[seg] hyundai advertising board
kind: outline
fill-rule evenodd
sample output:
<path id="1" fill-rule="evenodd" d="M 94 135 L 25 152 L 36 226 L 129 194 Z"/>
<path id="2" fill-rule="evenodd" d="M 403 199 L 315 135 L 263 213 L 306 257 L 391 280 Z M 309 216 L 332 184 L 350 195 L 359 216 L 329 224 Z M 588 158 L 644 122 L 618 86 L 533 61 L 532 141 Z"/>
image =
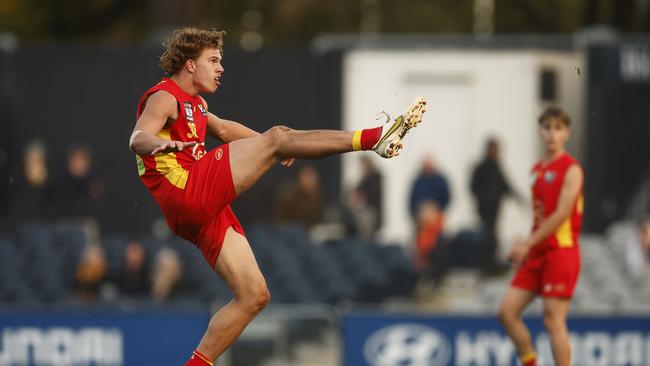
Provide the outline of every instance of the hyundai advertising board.
<path id="1" fill-rule="evenodd" d="M 513 366 L 518 364 L 514 347 L 494 317 L 458 316 L 427 316 L 372 314 L 352 314 L 345 316 L 343 329 L 344 341 L 344 366 L 490 366 L 494 365 Z M 569 320 L 573 350 L 573 365 L 589 366 L 650 366 L 650 318 L 618 317 L 574 317 Z M 544 331 L 541 317 L 532 317 L 524 319 L 530 328 L 538 355 L 538 366 L 553 365 L 548 336 Z"/>
<path id="2" fill-rule="evenodd" d="M 143 365 L 184 365 L 200 338 L 209 321 L 208 312 L 163 312 L 103 313 L 46 313 L 0 312 L 0 366 L 120 366 Z"/>

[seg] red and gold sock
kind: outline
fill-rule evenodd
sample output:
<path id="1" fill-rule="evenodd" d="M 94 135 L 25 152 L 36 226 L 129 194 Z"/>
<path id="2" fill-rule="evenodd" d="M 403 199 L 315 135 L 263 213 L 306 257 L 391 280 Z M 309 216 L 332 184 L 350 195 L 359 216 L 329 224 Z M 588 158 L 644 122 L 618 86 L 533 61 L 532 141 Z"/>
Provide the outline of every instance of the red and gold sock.
<path id="1" fill-rule="evenodd" d="M 523 366 L 537 366 L 536 359 L 536 355 L 533 351 L 529 353 L 521 356 L 520 359 Z"/>
<path id="2" fill-rule="evenodd" d="M 194 351 L 191 357 L 185 366 L 214 366 L 213 362 L 209 361 L 208 357 L 207 357 L 197 350 L 195 351 Z"/>
<path id="3" fill-rule="evenodd" d="M 362 130 L 358 130 L 354 132 L 352 143 L 353 151 L 366 150 L 370 150 L 378 142 L 381 137 L 382 127 L 378 127 L 374 128 L 366 129 Z"/>

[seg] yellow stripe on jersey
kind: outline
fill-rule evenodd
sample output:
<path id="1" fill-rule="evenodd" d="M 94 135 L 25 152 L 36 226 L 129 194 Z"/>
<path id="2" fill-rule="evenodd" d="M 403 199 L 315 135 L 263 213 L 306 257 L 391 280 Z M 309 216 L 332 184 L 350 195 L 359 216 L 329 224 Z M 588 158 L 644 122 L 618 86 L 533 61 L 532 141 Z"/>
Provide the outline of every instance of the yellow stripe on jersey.
<path id="1" fill-rule="evenodd" d="M 579 215 L 583 215 L 584 209 L 584 198 L 583 194 L 580 194 L 577 201 L 576 208 L 577 212 Z"/>
<path id="2" fill-rule="evenodd" d="M 188 171 L 182 168 L 178 162 L 174 153 L 161 154 L 155 154 L 156 170 L 161 174 L 173 185 L 180 189 L 184 189 L 186 185 L 189 173 Z M 157 136 L 167 140 L 171 140 L 169 129 L 164 129 L 159 132 Z"/>
<path id="3" fill-rule="evenodd" d="M 352 147 L 353 151 L 357 151 L 361 150 L 361 139 L 362 131 L 360 130 L 356 130 L 358 131 L 354 131 L 354 133 L 352 141 Z"/>
<path id="4" fill-rule="evenodd" d="M 555 235 L 558 245 L 558 247 L 563 248 L 569 248 L 574 246 L 574 242 L 571 224 L 571 216 L 562 223 L 556 232 Z"/>

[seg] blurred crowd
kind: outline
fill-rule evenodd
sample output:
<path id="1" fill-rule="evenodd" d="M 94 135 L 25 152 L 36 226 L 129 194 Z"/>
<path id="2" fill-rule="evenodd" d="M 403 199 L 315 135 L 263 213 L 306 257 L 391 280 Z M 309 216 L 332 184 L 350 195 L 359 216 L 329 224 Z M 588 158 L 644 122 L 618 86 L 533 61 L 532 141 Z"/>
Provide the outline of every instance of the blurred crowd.
<path id="1" fill-rule="evenodd" d="M 54 169 L 61 174 L 56 175 L 52 174 L 49 167 L 47 148 L 41 140 L 36 139 L 28 143 L 24 149 L 22 163 L 22 171 L 12 177 L 9 189 L 8 218 L 12 223 L 37 220 L 44 221 L 51 221 L 55 219 L 85 220 L 92 217 L 96 203 L 101 199 L 104 193 L 104 186 L 101 181 L 93 176 L 92 165 L 92 153 L 89 147 L 82 145 L 72 145 L 68 150 L 64 169 Z"/>
<path id="2" fill-rule="evenodd" d="M 159 302 L 182 297 L 188 288 L 188 262 L 178 254 L 191 245 L 147 245 L 135 236 L 122 238 L 120 244 L 107 242 L 94 215 L 97 204 L 103 199 L 104 185 L 93 173 L 93 155 L 89 146 L 75 145 L 68 149 L 65 165 L 59 174 L 52 174 L 49 170 L 47 148 L 41 140 L 34 140 L 24 148 L 22 170 L 11 179 L 7 220 L 9 229 L 32 223 L 73 226 L 81 229 L 84 239 L 74 262 L 65 264 L 72 273 L 63 288 L 81 303 L 92 303 L 98 300 L 141 300 Z M 413 177 L 406 205 L 411 218 L 412 235 L 403 252 L 410 258 L 413 272 L 426 283 L 439 284 L 449 270 L 458 267 L 475 269 L 485 276 L 501 275 L 509 271 L 509 264 L 499 259 L 501 240 L 497 234 L 498 220 L 503 201 L 509 198 L 527 208 L 524 198 L 509 182 L 501 161 L 501 149 L 497 137 L 486 140 L 483 156 L 474 164 L 466 194 L 472 194 L 479 225 L 462 229 L 452 234 L 445 226 L 447 210 L 454 198 L 444 171 L 440 169 L 433 155 L 424 156 L 417 175 Z M 383 223 L 384 178 L 370 156 L 359 154 L 358 167 L 361 174 L 356 184 L 346 189 L 340 202 L 329 202 L 324 198 L 318 168 L 306 162 L 299 162 L 287 180 L 276 186 L 272 211 L 273 223 L 278 226 L 298 226 L 313 234 L 310 239 L 314 242 L 352 238 L 364 243 L 378 243 Z M 642 278 L 650 273 L 650 219 L 641 219 L 626 244 L 625 255 L 628 275 L 632 278 Z M 160 238 L 170 238 L 169 230 L 157 228 L 150 235 Z"/>
<path id="3" fill-rule="evenodd" d="M 99 300 L 113 300 L 117 298 L 124 300 L 132 300 L 151 299 L 155 301 L 163 301 L 176 298 L 183 293 L 183 265 L 177 252 L 172 247 L 161 247 L 152 255 L 148 255 L 147 249 L 143 243 L 137 240 L 130 240 L 118 254 L 116 266 L 117 271 L 109 271 L 109 261 L 103 246 L 96 244 L 88 244 L 84 247 L 75 271 L 73 291 L 82 303 L 91 303 Z"/>
<path id="4" fill-rule="evenodd" d="M 447 270 L 455 267 L 476 268 L 485 276 L 504 274 L 509 269 L 509 265 L 499 260 L 499 241 L 497 234 L 498 217 L 503 200 L 510 197 L 522 206 L 527 205 L 522 195 L 511 186 L 502 168 L 499 142 L 495 137 L 486 141 L 484 154 L 473 168 L 470 186 L 467 193 L 473 196 L 477 214 L 481 225 L 460 230 L 456 235 L 449 235 L 445 229 L 445 215 L 453 198 L 447 178 L 432 155 L 424 156 L 418 173 L 412 180 L 407 204 L 412 223 L 412 238 L 406 248 L 412 259 L 413 268 L 424 278 L 440 282 Z M 344 194 L 342 202 L 326 205 L 321 194 L 317 169 L 310 165 L 302 165 L 296 171 L 295 177 L 280 187 L 275 209 L 275 220 L 280 223 L 298 223 L 311 229 L 327 222 L 334 222 L 343 226 L 344 235 L 371 241 L 376 240 L 382 228 L 383 196 L 383 177 L 370 156 L 359 156 L 360 177 L 357 183 Z"/>
<path id="5" fill-rule="evenodd" d="M 181 291 L 182 264 L 175 250 L 168 247 L 161 248 L 150 255 L 139 240 L 130 240 L 119 255 L 118 264 L 119 271 L 113 271 L 107 258 L 105 247 L 101 242 L 100 226 L 94 214 L 104 193 L 104 183 L 93 175 L 93 157 L 91 149 L 84 145 L 72 145 L 68 149 L 64 168 L 57 170 L 60 174 L 52 174 L 49 167 L 47 148 L 41 140 L 36 139 L 27 144 L 23 152 L 22 170 L 11 179 L 6 221 L 10 229 L 19 227 L 38 228 L 42 225 L 50 225 L 79 228 L 83 234 L 84 244 L 75 263 L 66 263 L 74 267 L 74 276 L 64 285 L 81 303 L 90 303 L 101 297 L 149 298 L 160 300 L 172 298 Z"/>

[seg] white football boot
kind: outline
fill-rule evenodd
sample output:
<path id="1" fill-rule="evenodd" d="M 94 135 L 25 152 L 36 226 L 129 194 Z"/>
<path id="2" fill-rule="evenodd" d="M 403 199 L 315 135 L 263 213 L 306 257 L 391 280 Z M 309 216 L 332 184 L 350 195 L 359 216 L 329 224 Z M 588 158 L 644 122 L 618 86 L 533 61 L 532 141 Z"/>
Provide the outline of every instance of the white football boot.
<path id="1" fill-rule="evenodd" d="M 387 120 L 382 129 L 382 133 L 380 139 L 372 148 L 379 156 L 386 158 L 391 158 L 399 155 L 399 150 L 403 149 L 402 139 L 408 132 L 411 129 L 415 127 L 421 122 L 424 112 L 426 112 L 426 99 L 421 97 L 415 100 L 409 107 L 405 113 L 390 122 L 390 116 L 384 112 L 387 118 Z"/>

